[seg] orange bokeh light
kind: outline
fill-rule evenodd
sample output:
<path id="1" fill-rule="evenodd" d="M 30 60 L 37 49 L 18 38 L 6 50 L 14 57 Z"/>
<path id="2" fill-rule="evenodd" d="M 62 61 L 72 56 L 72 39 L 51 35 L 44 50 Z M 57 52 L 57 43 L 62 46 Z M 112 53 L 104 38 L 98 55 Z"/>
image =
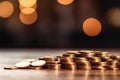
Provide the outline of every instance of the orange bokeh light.
<path id="1" fill-rule="evenodd" d="M 63 5 L 69 5 L 75 0 L 57 0 L 57 2 Z"/>
<path id="2" fill-rule="evenodd" d="M 37 19 L 37 12 L 32 8 L 24 8 L 21 12 L 19 16 L 20 20 L 23 24 L 29 25 L 34 23 Z"/>
<path id="3" fill-rule="evenodd" d="M 109 10 L 107 14 L 107 20 L 109 23 L 110 24 L 117 27 L 120 27 L 120 8 L 113 8 Z"/>
<path id="4" fill-rule="evenodd" d="M 91 36 L 91 37 L 96 36 L 101 32 L 102 28 L 101 23 L 99 22 L 100 21 L 94 18 L 89 18 L 85 20 L 83 24 L 83 30 L 86 35 Z"/>
<path id="5" fill-rule="evenodd" d="M 37 1 L 38 0 L 19 0 L 20 5 L 22 5 L 24 7 L 31 7 L 35 5 Z"/>
<path id="6" fill-rule="evenodd" d="M 27 14 L 31 14 L 36 11 L 34 10 L 36 9 L 31 8 L 25 8 L 21 10 L 22 13 Z"/>
<path id="7" fill-rule="evenodd" d="M 37 6 L 37 4 L 34 5 L 29 8 L 32 8 L 36 10 Z M 19 5 L 20 10 L 25 9 L 23 8 L 27 8 L 21 5 Z"/>
<path id="8" fill-rule="evenodd" d="M 11 16 L 14 11 L 14 8 L 11 2 L 7 1 L 4 1 L 0 3 L 0 16 L 4 18 L 7 18 Z"/>

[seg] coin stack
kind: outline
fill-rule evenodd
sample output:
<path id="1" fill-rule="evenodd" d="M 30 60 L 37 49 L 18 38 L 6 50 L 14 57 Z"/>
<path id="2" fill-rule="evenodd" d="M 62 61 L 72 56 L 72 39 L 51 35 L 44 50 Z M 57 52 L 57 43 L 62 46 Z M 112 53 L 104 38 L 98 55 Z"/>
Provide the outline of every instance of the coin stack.
<path id="1" fill-rule="evenodd" d="M 93 52 L 95 53 L 94 57 L 89 58 L 89 62 L 90 61 L 92 65 L 92 69 L 95 70 L 93 69 L 98 70 L 106 70 L 106 66 L 107 66 L 106 62 L 109 58 L 108 52 L 96 51 Z"/>
<path id="2" fill-rule="evenodd" d="M 91 69 L 91 65 L 89 61 L 88 62 L 87 58 L 81 57 L 77 57 L 73 60 L 76 62 L 77 66 L 78 69 L 81 70 L 90 70 Z"/>
<path id="3" fill-rule="evenodd" d="M 59 70 L 61 69 L 61 66 L 60 61 L 48 61 L 47 63 L 48 69 Z"/>
<path id="4" fill-rule="evenodd" d="M 63 56 L 49 56 L 39 57 L 39 59 L 29 59 L 21 61 L 17 63 L 13 66 L 4 67 L 4 69 L 10 70 L 23 69 L 32 69 L 36 70 L 45 69 L 58 70 L 62 69 L 73 70 L 79 69 L 77 70 L 120 70 L 120 56 L 110 55 L 109 52 L 100 51 L 86 50 L 81 50 L 77 51 L 66 51 L 66 52 L 61 55 Z"/>
<path id="5" fill-rule="evenodd" d="M 74 58 L 77 53 L 76 51 L 68 51 L 64 53 L 62 57 L 60 57 L 60 60 L 62 64 L 62 68 L 65 69 L 73 70 L 77 69 L 76 63 L 74 62 Z"/>
<path id="6" fill-rule="evenodd" d="M 52 69 L 57 70 L 61 69 L 61 66 L 60 61 L 57 57 L 53 56 L 44 56 L 44 60 L 46 61 L 46 65 L 44 65 L 44 68 Z"/>
<path id="7" fill-rule="evenodd" d="M 119 68 L 119 61 L 117 60 L 110 60 L 106 62 L 108 63 L 107 64 L 106 68 L 109 70 L 118 70 Z"/>

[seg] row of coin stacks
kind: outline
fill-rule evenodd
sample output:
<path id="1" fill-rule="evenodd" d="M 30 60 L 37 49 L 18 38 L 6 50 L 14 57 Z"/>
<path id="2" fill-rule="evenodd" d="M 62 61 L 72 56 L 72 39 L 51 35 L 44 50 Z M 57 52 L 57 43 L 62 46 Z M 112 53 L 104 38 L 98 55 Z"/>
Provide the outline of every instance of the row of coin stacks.
<path id="1" fill-rule="evenodd" d="M 34 23 L 37 19 L 37 14 L 36 10 L 37 6 L 37 0 L 19 0 L 19 4 L 20 12 L 19 16 L 20 20 L 23 24 L 29 25 Z"/>
<path id="2" fill-rule="evenodd" d="M 77 51 L 67 51 L 62 54 L 63 55 L 45 56 L 40 57 L 37 59 L 29 59 L 23 60 L 18 62 L 14 65 L 4 67 L 4 69 L 9 70 L 26 69 L 28 70 L 29 69 L 39 70 L 44 69 L 58 70 L 62 69 L 71 70 L 120 70 L 120 55 L 113 55 L 108 52 L 102 51 L 86 50 L 81 50 Z"/>

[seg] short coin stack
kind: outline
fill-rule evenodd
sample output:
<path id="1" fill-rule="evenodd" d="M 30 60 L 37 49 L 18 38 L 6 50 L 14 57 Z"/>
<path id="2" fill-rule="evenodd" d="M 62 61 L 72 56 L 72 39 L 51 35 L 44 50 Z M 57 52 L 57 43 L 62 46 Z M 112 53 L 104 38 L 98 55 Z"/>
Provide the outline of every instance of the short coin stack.
<path id="1" fill-rule="evenodd" d="M 110 55 L 109 52 L 100 51 L 86 50 L 80 50 L 78 51 L 66 51 L 66 52 L 61 55 L 63 56 L 44 56 L 37 59 L 29 59 L 21 61 L 17 63 L 13 66 L 4 67 L 4 69 L 8 70 L 25 69 L 31 69 L 38 70 L 43 69 L 58 70 L 62 69 L 73 70 L 120 70 L 120 56 Z"/>
<path id="2" fill-rule="evenodd" d="M 56 57 L 53 57 L 49 56 L 48 57 L 44 57 L 44 59 L 46 62 L 46 68 L 56 70 L 62 69 L 61 68 L 60 60 Z"/>

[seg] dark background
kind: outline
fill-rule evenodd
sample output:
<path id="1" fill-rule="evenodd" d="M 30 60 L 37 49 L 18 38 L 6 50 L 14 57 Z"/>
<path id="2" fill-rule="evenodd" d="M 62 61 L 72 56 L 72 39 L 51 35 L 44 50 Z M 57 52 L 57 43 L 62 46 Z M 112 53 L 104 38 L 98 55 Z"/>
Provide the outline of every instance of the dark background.
<path id="1" fill-rule="evenodd" d="M 56 0 L 38 0 L 37 5 L 38 5 L 37 9 L 38 17 L 37 21 L 33 24 L 31 25 L 25 25 L 21 23 L 18 16 L 19 16 L 19 8 L 18 6 L 19 4 L 17 0 L 8 0 L 12 2 L 15 8 L 14 12 L 12 16 L 6 19 L 0 18 L 0 48 L 87 48 L 120 48 L 120 35 L 119 37 L 120 31 L 120 26 L 116 26 L 109 24 L 106 18 L 107 12 L 108 11 L 113 8 L 120 8 L 120 0 L 76 0 L 70 5 L 65 6 L 58 4 Z M 84 33 L 82 30 L 82 24 L 85 19 L 91 17 L 93 17 L 99 19 L 102 24 L 102 31 L 98 36 L 94 37 L 90 37 L 84 34 Z M 0 1 L 4 1 L 2 0 L 0 0 Z"/>

